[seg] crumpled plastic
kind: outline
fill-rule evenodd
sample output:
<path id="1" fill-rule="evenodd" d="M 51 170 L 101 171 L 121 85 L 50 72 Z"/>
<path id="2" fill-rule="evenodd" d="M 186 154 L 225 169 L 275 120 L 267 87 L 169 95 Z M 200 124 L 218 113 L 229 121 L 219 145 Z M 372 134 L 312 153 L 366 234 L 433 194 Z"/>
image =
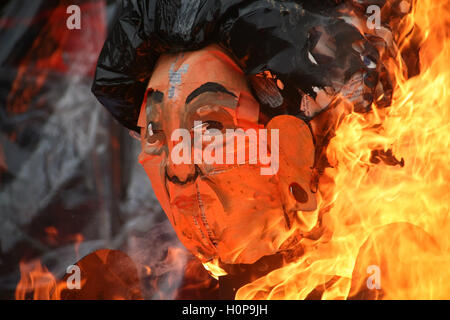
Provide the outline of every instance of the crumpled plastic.
<path id="1" fill-rule="evenodd" d="M 156 61 L 161 54 L 198 49 L 212 43 L 217 43 L 224 47 L 239 64 L 253 85 L 255 92 L 269 119 L 274 115 L 286 113 L 298 116 L 306 120 L 310 119 L 330 104 L 340 91 L 344 89 L 344 97 L 355 103 L 355 111 L 367 112 L 373 103 L 389 106 L 392 93 L 390 76 L 383 64 L 377 43 L 380 39 L 389 45 L 392 39 L 387 22 L 382 19 L 384 33 L 377 36 L 376 30 L 358 30 L 356 20 L 364 21 L 368 18 L 365 10 L 371 3 L 383 7 L 382 18 L 399 5 L 396 0 L 381 1 L 321 0 L 313 1 L 280 1 L 258 0 L 251 1 L 229 0 L 170 1 L 166 0 L 126 0 L 100 55 L 92 90 L 99 100 L 121 124 L 130 129 L 138 131 L 137 122 L 146 87 Z M 355 96 L 353 88 L 345 85 L 350 82 L 362 88 Z M 346 17 L 346 12 L 353 12 L 353 18 Z M 305 101 L 309 96 L 316 104 Z"/>

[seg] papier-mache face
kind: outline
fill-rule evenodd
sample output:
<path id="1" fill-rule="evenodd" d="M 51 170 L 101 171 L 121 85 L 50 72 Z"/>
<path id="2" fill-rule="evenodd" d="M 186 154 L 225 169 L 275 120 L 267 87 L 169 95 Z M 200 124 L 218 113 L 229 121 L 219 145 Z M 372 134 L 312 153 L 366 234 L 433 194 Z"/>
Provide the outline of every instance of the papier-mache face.
<path id="1" fill-rule="evenodd" d="M 219 46 L 213 45 L 201 50 L 161 56 L 153 72 L 138 122 L 141 132 L 142 151 L 138 158 L 148 175 L 157 197 L 182 243 L 194 254 L 204 262 L 217 258 L 226 263 L 252 263 L 263 256 L 275 253 L 285 246 L 288 229 L 297 210 L 314 210 L 315 199 L 309 187 L 313 155 L 312 137 L 306 125 L 301 120 L 288 116 L 277 117 L 266 126 L 259 124 L 260 106 L 251 93 L 243 72 Z"/>

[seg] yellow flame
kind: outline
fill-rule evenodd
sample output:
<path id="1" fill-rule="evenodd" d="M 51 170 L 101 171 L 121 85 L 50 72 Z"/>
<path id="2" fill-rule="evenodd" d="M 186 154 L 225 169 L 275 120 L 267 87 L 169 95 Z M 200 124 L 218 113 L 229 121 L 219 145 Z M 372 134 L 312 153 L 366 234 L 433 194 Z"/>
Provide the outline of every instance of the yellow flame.
<path id="1" fill-rule="evenodd" d="M 317 212 L 330 206 L 330 210 L 323 215 L 323 224 L 328 231 L 317 241 L 304 239 L 305 254 L 295 262 L 273 271 L 266 276 L 241 288 L 236 295 L 236 299 L 305 299 L 318 292 L 321 299 L 345 299 L 354 296 L 358 298 L 407 299 L 450 299 L 450 266 L 449 167 L 450 101 L 448 90 L 450 83 L 450 33 L 450 5 L 444 1 L 420 0 L 407 22 L 418 24 L 424 34 L 421 46 L 421 74 L 406 81 L 403 75 L 402 65 L 395 71 L 397 83 L 392 105 L 384 110 L 375 109 L 369 114 L 350 113 L 340 125 L 328 148 L 328 156 L 335 166 L 326 170 L 325 175 L 332 178 L 334 183 L 322 184 L 321 188 L 328 188 L 334 192 L 332 200 L 321 200 Z M 397 159 L 404 158 L 404 166 L 393 166 L 382 163 L 375 164 L 370 161 L 372 150 L 389 150 L 390 148 Z M 371 264 L 379 267 L 381 289 L 370 289 L 365 280 L 371 275 L 366 272 Z M 357 294 L 365 290 L 367 295 Z"/>
<path id="2" fill-rule="evenodd" d="M 210 275 L 217 280 L 218 280 L 220 276 L 224 276 L 227 275 L 227 272 L 220 267 L 218 259 L 214 259 L 214 260 L 204 263 L 203 262 L 203 267 L 207 270 Z"/>

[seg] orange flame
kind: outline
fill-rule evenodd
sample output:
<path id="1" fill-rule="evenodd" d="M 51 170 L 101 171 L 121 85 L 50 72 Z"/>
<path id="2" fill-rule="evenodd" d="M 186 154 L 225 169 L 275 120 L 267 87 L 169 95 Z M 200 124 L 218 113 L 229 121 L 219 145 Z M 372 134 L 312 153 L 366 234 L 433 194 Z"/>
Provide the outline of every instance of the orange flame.
<path id="1" fill-rule="evenodd" d="M 35 300 L 61 300 L 61 291 L 66 288 L 66 283 L 62 281 L 57 281 L 51 272 L 37 260 L 29 262 L 20 261 L 20 270 L 21 278 L 16 288 L 15 295 L 15 300 L 26 300 L 30 299 Z"/>
<path id="2" fill-rule="evenodd" d="M 398 61 L 400 67 L 395 70 L 397 84 L 392 104 L 388 109 L 375 109 L 369 114 L 350 113 L 340 124 L 328 148 L 328 157 L 333 164 L 333 168 L 328 168 L 321 182 L 321 194 L 333 192 L 330 200 L 323 197 L 313 217 L 324 211 L 322 224 L 326 230 L 319 240 L 303 239 L 305 254 L 295 262 L 290 263 L 243 287 L 237 292 L 236 299 L 300 299 L 311 298 L 316 293 L 323 299 L 371 298 L 378 299 L 450 299 L 450 250 L 449 185 L 450 173 L 448 169 L 449 155 L 450 113 L 449 108 L 450 62 L 450 4 L 443 1 L 420 0 L 406 23 L 416 23 L 423 32 L 423 42 L 421 46 L 421 74 L 406 81 L 403 73 L 402 62 Z M 373 150 L 379 150 L 382 155 L 391 152 L 398 159 L 404 159 L 404 166 L 373 162 Z M 379 268 L 379 289 L 372 288 L 367 284 L 371 274 L 369 267 Z M 304 220 L 305 213 L 299 212 L 299 217 Z"/>
<path id="3" fill-rule="evenodd" d="M 44 264 L 44 267 L 39 259 L 34 259 L 36 260 L 28 261 L 23 260 L 19 263 L 20 275 L 20 280 L 16 287 L 15 294 L 15 300 L 61 300 L 61 292 L 67 289 L 67 285 L 66 281 L 57 279 L 47 268 Z M 53 225 L 44 229 L 49 239 L 53 244 L 58 243 L 56 238 L 60 232 Z M 76 234 L 72 236 L 74 241 L 74 247 L 77 259 L 79 259 L 79 247 L 83 240 L 83 236 L 80 234 Z M 82 285 L 86 282 L 83 280 Z"/>

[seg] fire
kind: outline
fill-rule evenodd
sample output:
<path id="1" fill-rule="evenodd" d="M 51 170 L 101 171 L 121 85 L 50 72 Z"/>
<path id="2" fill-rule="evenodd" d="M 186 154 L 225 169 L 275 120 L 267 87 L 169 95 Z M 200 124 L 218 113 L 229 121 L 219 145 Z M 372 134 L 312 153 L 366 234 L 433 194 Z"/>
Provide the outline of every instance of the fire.
<path id="1" fill-rule="evenodd" d="M 67 282 L 58 278 L 43 265 L 39 259 L 27 261 L 24 259 L 19 263 L 20 275 L 20 279 L 15 291 L 15 300 L 61 300 L 61 292 L 68 289 Z M 44 229 L 47 236 L 47 241 L 53 245 L 58 245 L 58 240 L 59 230 L 53 226 L 50 226 Z M 74 241 L 74 249 L 78 260 L 79 257 L 79 247 L 83 240 L 83 235 L 78 233 L 69 236 L 69 239 Z M 86 280 L 82 280 L 82 284 L 83 286 Z"/>
<path id="2" fill-rule="evenodd" d="M 35 260 L 30 262 L 20 261 L 20 270 L 21 278 L 16 288 L 15 295 L 15 300 L 25 300 L 29 299 L 36 300 L 61 300 L 61 291 L 66 288 L 65 282 L 56 280 L 53 274 L 44 266 L 43 267 L 39 260 Z"/>
<path id="3" fill-rule="evenodd" d="M 449 112 L 450 58 L 450 7 L 448 2 L 428 0 L 420 0 L 406 23 L 416 23 L 422 30 L 423 42 L 421 46 L 421 72 L 418 76 L 405 80 L 401 62 L 395 72 L 397 81 L 392 104 L 388 109 L 375 109 L 369 114 L 350 113 L 340 124 L 328 148 L 328 156 L 334 168 L 328 168 L 320 183 L 321 195 L 332 192 L 332 197 L 322 197 L 315 215 L 324 211 L 322 224 L 326 230 L 319 240 L 304 239 L 305 254 L 293 263 L 288 264 L 241 288 L 236 295 L 236 299 L 304 299 L 318 293 L 321 299 L 373 298 L 380 299 L 450 299 L 450 242 L 449 187 L 450 173 L 448 169 L 449 155 L 450 116 Z M 366 281 L 369 266 L 379 268 L 381 277 L 380 290 L 369 290 Z M 391 160 L 389 165 L 380 159 L 387 155 Z M 366 293 L 357 295 L 357 291 Z"/>
<path id="4" fill-rule="evenodd" d="M 220 276 L 223 276 L 227 275 L 227 272 L 220 267 L 218 259 L 216 259 L 214 260 L 203 264 L 203 266 L 214 279 L 218 280 Z"/>

